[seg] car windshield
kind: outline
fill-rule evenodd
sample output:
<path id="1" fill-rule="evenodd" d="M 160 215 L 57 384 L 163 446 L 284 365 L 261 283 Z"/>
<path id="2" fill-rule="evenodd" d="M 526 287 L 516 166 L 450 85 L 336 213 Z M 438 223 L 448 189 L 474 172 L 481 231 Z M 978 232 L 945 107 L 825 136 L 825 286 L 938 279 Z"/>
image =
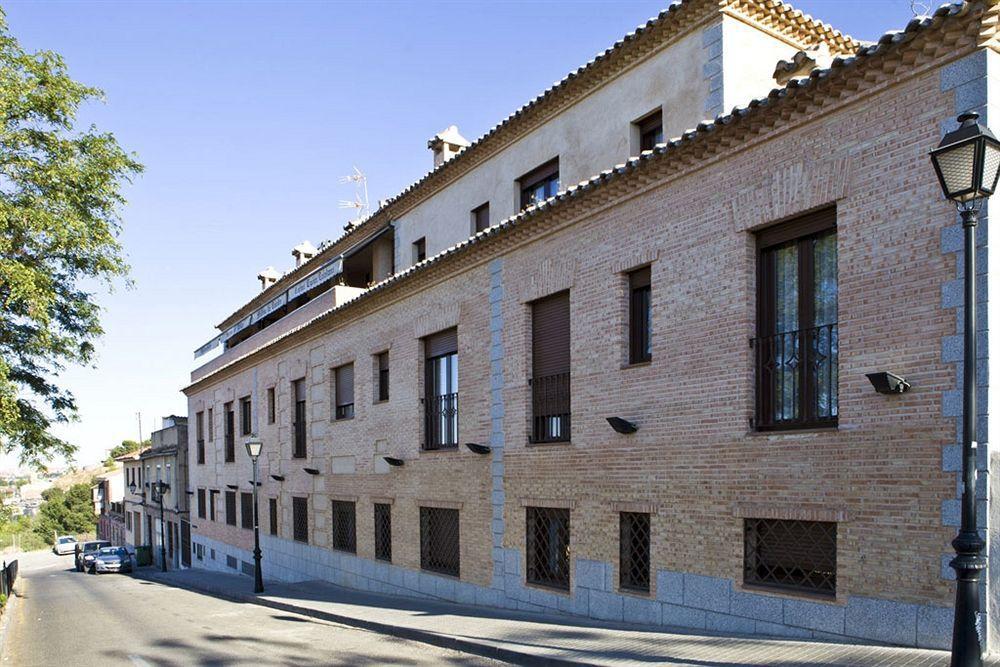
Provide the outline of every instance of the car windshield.
<path id="1" fill-rule="evenodd" d="M 61 537 L 63 538 L 59 538 L 59 543 L 63 544 L 75 542 L 75 538 L 69 537 Z"/>
<path id="2" fill-rule="evenodd" d="M 105 547 L 100 549 L 99 554 L 102 555 L 119 555 L 119 548 L 115 547 Z"/>
<path id="3" fill-rule="evenodd" d="M 107 542 L 93 542 L 85 545 L 85 549 L 88 551 L 92 551 L 100 549 L 100 548 L 109 546 Z"/>

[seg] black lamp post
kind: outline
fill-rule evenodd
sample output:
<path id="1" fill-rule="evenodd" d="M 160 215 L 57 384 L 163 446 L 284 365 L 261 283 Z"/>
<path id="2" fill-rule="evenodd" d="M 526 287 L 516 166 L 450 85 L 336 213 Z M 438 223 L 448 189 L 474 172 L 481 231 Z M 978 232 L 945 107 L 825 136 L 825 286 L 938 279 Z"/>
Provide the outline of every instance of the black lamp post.
<path id="1" fill-rule="evenodd" d="M 962 219 L 964 230 L 964 333 L 962 470 L 963 484 L 960 531 L 952 543 L 957 555 L 949 564 L 956 572 L 957 586 L 951 662 L 952 667 L 980 667 L 982 663 L 979 581 L 987 563 L 982 553 L 985 543 L 978 533 L 976 499 L 976 434 L 977 422 L 976 399 L 976 226 L 981 205 L 995 190 L 1000 169 L 1000 142 L 988 129 L 977 122 L 979 114 L 967 113 L 958 117 L 959 127 L 946 135 L 930 156 L 945 196 L 956 204 Z"/>
<path id="2" fill-rule="evenodd" d="M 161 523 L 160 530 L 161 543 L 160 547 L 161 555 L 161 564 L 163 573 L 167 571 L 167 567 L 165 541 L 164 498 L 164 493 L 171 487 L 166 481 L 158 480 L 151 484 L 151 488 L 153 500 L 159 503 L 160 511 L 160 519 Z"/>
<path id="3" fill-rule="evenodd" d="M 262 580 L 261 555 L 259 536 L 258 503 L 258 459 L 262 450 L 262 441 L 256 437 L 252 437 L 245 442 L 246 450 L 252 461 L 253 467 L 253 476 L 252 480 L 253 490 L 253 505 L 254 557 L 255 570 L 254 575 L 254 593 L 262 593 L 264 589 Z"/>

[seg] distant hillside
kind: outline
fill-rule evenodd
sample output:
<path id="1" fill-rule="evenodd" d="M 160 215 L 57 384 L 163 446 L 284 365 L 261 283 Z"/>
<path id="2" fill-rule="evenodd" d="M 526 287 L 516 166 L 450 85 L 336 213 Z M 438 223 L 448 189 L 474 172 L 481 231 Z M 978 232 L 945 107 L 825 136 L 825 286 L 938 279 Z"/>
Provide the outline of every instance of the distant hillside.
<path id="1" fill-rule="evenodd" d="M 102 465 L 98 464 L 73 471 L 65 473 L 61 476 L 53 481 L 53 486 L 67 490 L 73 485 L 81 483 L 90 484 L 95 476 L 106 472 L 110 470 Z"/>

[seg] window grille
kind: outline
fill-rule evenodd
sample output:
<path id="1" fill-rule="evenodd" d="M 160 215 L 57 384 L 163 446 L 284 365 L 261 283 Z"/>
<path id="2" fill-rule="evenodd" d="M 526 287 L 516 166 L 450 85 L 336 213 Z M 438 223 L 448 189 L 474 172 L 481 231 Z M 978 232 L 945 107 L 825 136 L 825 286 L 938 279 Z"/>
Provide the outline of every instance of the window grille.
<path id="1" fill-rule="evenodd" d="M 202 519 L 206 518 L 205 493 L 205 489 L 197 489 L 197 512 L 198 518 Z"/>
<path id="2" fill-rule="evenodd" d="M 233 491 L 226 491 L 225 496 L 226 518 L 226 523 L 235 526 L 237 525 L 236 507 L 236 493 Z"/>
<path id="3" fill-rule="evenodd" d="M 457 329 L 449 329 L 424 339 L 425 357 L 425 384 L 424 388 L 425 432 L 424 448 L 430 450 L 457 447 L 458 441 L 458 398 L 459 385 L 458 370 L 459 366 Z"/>
<path id="4" fill-rule="evenodd" d="M 375 554 L 376 559 L 391 562 L 392 558 L 391 539 L 391 504 L 377 503 L 374 506 L 374 532 Z"/>
<path id="5" fill-rule="evenodd" d="M 277 498 L 269 498 L 269 529 L 271 535 L 278 535 L 278 517 Z"/>
<path id="6" fill-rule="evenodd" d="M 569 292 L 563 292 L 532 302 L 532 376 L 531 380 L 532 426 L 531 441 L 541 443 L 566 441 L 570 439 L 571 406 L 570 379 L 571 352 L 570 347 L 570 307 Z"/>
<path id="7" fill-rule="evenodd" d="M 255 571 L 254 564 L 250 562 L 245 561 L 241 561 L 241 567 L 243 575 L 254 576 Z"/>
<path id="8" fill-rule="evenodd" d="M 241 524 L 243 529 L 253 529 L 253 498 L 252 493 L 247 493 L 245 492 L 240 494 L 241 508 Z"/>
<path id="9" fill-rule="evenodd" d="M 225 462 L 235 462 L 235 414 L 232 408 L 232 402 L 225 404 L 225 430 L 224 434 L 225 440 Z"/>
<path id="10" fill-rule="evenodd" d="M 276 406 L 275 387 L 269 387 L 267 390 L 267 412 L 268 416 L 267 418 L 268 424 L 272 424 L 275 422 L 276 414 Z"/>
<path id="11" fill-rule="evenodd" d="M 231 555 L 227 555 L 226 558 L 227 565 L 229 568 L 236 569 L 238 568 L 238 559 Z"/>
<path id="12" fill-rule="evenodd" d="M 620 588 L 644 592 L 648 592 L 650 588 L 650 515 L 646 513 L 621 512 L 620 517 L 620 529 L 619 562 Z"/>
<path id="13" fill-rule="evenodd" d="M 356 515 L 355 502 L 332 500 L 332 548 L 337 550 L 356 553 Z"/>
<path id="14" fill-rule="evenodd" d="M 830 596 L 836 595 L 836 559 L 837 523 L 831 522 L 766 519 L 744 519 L 744 583 Z"/>
<path id="15" fill-rule="evenodd" d="M 308 543 L 308 501 L 306 497 L 292 497 L 293 521 L 293 536 L 294 540 Z"/>
<path id="16" fill-rule="evenodd" d="M 292 382 L 293 403 L 294 407 L 293 420 L 293 432 L 294 436 L 293 451 L 293 458 L 305 458 L 307 454 L 306 449 L 306 400 L 304 379 L 300 379 Z"/>
<path id="17" fill-rule="evenodd" d="M 568 509 L 556 508 L 526 507 L 526 577 L 528 582 L 552 588 L 568 590 L 570 583 L 569 543 L 570 539 L 570 514 Z"/>
<path id="18" fill-rule="evenodd" d="M 460 554 L 459 511 L 454 509 L 431 507 L 420 507 L 421 569 L 454 576 L 460 576 Z"/>

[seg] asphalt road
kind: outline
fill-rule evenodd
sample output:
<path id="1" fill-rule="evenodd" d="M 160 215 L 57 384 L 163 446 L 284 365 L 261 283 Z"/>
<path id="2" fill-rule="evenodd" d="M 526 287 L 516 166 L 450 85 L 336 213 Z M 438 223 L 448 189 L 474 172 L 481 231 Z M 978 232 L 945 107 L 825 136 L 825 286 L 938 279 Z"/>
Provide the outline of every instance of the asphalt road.
<path id="1" fill-rule="evenodd" d="M 448 665 L 463 666 L 500 664 L 477 657 L 255 605 L 237 603 L 190 591 L 182 590 L 118 574 L 90 575 L 73 571 L 71 556 L 58 557 L 45 551 L 20 556 L 20 598 L 9 619 L 2 648 L 2 664 L 23 667 L 66 665 L 305 665 Z"/>

